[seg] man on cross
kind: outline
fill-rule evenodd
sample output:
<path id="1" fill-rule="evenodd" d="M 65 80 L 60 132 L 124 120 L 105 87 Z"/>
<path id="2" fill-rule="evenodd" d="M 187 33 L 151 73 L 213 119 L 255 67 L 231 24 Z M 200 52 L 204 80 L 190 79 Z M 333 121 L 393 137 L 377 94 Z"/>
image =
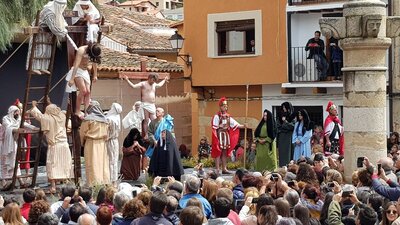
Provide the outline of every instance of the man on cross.
<path id="1" fill-rule="evenodd" d="M 156 90 L 155 89 L 163 86 L 165 82 L 169 81 L 169 76 L 166 76 L 165 79 L 158 83 L 156 83 L 158 80 L 158 74 L 156 73 L 151 73 L 148 75 L 148 79 L 147 81 L 143 81 L 136 84 L 134 84 L 130 81 L 129 80 L 127 76 L 124 76 L 124 78 L 132 88 L 141 88 L 141 97 L 142 105 L 144 112 L 144 117 L 145 115 L 143 126 L 143 131 L 145 134 L 145 139 L 147 139 L 147 133 L 148 129 L 149 119 L 153 120 L 156 119 L 156 114 L 155 116 L 156 111 L 155 100 L 155 94 Z"/>

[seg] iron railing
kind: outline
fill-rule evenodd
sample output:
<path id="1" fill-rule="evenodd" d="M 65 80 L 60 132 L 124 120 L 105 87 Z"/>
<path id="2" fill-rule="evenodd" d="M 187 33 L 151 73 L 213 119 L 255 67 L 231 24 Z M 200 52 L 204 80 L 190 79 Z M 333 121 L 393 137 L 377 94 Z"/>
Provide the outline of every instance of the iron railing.
<path id="1" fill-rule="evenodd" d="M 309 53 L 309 51 L 305 51 L 305 47 L 291 47 L 289 51 L 289 64 L 288 62 L 289 70 L 289 81 L 292 82 L 307 82 L 318 81 L 318 71 L 314 59 L 307 59 L 307 57 Z"/>
<path id="2" fill-rule="evenodd" d="M 300 5 L 315 4 L 331 2 L 342 2 L 347 0 L 288 0 L 288 4 L 291 6 L 292 5 Z"/>

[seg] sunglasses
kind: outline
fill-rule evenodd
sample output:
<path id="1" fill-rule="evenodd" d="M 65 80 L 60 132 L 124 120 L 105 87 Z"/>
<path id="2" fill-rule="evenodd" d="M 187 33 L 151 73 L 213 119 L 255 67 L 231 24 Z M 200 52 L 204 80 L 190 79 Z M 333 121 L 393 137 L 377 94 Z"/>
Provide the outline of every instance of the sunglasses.
<path id="1" fill-rule="evenodd" d="M 386 213 L 389 214 L 397 214 L 397 211 L 395 210 L 387 210 Z"/>

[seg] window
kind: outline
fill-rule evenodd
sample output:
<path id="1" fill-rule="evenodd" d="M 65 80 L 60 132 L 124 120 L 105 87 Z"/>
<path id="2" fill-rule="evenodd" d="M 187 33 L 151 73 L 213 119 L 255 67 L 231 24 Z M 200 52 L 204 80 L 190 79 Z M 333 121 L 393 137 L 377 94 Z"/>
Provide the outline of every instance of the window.
<path id="1" fill-rule="evenodd" d="M 166 2 L 166 9 L 169 9 L 169 2 Z"/>
<path id="2" fill-rule="evenodd" d="M 159 2 L 156 2 L 156 6 L 158 7 L 159 6 Z"/>
<path id="3" fill-rule="evenodd" d="M 249 57 L 260 56 L 262 53 L 262 17 L 261 10 L 255 10 L 253 11 L 245 11 L 224 13 L 212 14 L 208 14 L 207 42 L 208 52 L 208 57 L 213 58 L 240 57 Z"/>
<path id="4" fill-rule="evenodd" d="M 248 19 L 250 20 L 227 21 L 221 22 L 217 22 L 216 26 L 216 30 L 218 37 L 218 55 L 244 54 L 255 54 L 255 44 L 254 19 Z"/>

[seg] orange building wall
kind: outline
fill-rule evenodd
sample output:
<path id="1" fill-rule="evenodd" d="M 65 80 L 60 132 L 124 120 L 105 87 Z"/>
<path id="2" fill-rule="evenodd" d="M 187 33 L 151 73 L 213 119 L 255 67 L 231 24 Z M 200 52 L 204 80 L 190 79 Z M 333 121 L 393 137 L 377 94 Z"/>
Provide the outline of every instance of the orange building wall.
<path id="1" fill-rule="evenodd" d="M 186 53 L 190 54 L 193 58 L 193 63 L 192 82 L 193 86 L 219 86 L 232 85 L 255 84 L 275 84 L 287 82 L 287 61 L 286 28 L 286 16 L 285 12 L 286 0 L 272 0 L 274 1 L 256 0 L 247 1 L 239 0 L 204 0 L 200 1 L 186 1 L 184 5 L 184 31 L 182 35 L 185 39 L 184 45 Z M 217 59 L 208 57 L 207 36 L 207 14 L 246 11 L 262 10 L 262 55 L 257 57 L 237 58 L 219 58 Z M 190 73 L 190 68 L 186 68 L 185 74 Z"/>

